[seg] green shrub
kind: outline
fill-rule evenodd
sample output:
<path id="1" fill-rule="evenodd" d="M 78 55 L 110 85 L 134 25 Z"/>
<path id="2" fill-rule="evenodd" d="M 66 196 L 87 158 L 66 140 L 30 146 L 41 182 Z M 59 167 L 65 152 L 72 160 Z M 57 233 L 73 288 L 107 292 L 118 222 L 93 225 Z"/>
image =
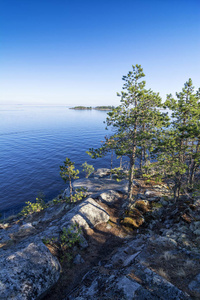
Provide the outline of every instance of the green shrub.
<path id="1" fill-rule="evenodd" d="M 20 215 L 25 216 L 26 216 L 35 212 L 37 212 L 41 211 L 46 208 L 46 205 L 44 201 L 44 196 L 43 194 L 39 194 L 37 198 L 36 197 L 36 202 L 29 202 L 31 201 L 25 202 L 26 204 L 26 206 L 24 207 L 20 213 Z"/>
<path id="2" fill-rule="evenodd" d="M 86 162 L 82 164 L 82 169 L 85 174 L 85 176 L 87 179 L 90 175 L 91 174 L 94 172 L 94 168 L 93 165 L 86 164 L 88 163 Z"/>
<path id="3" fill-rule="evenodd" d="M 80 240 L 81 229 L 79 228 L 75 225 L 71 225 L 67 230 L 64 226 L 63 231 L 60 237 L 61 244 L 61 248 L 63 251 L 67 249 L 68 248 L 72 248 L 75 244 L 79 244 Z"/>

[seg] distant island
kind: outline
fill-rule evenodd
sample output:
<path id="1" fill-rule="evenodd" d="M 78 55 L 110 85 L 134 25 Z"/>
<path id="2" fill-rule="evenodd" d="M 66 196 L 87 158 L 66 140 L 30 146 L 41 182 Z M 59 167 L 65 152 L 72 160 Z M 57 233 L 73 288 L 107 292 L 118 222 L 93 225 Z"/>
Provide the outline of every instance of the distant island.
<path id="1" fill-rule="evenodd" d="M 94 109 L 97 110 L 108 111 L 114 109 L 114 106 L 99 106 L 93 107 L 89 106 L 91 107 L 81 106 L 74 106 L 76 107 L 72 107 L 69 109 L 80 110 L 90 110 Z"/>
<path id="2" fill-rule="evenodd" d="M 68 109 L 81 110 L 91 110 L 92 108 L 92 107 L 78 106 L 74 106 L 76 107 L 72 107 Z"/>

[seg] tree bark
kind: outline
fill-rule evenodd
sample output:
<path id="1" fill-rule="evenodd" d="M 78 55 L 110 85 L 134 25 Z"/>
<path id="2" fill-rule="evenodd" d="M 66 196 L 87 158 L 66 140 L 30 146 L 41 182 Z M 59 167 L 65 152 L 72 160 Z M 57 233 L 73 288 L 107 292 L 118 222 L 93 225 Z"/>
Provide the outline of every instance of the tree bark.
<path id="1" fill-rule="evenodd" d="M 130 158 L 130 169 L 129 180 L 128 195 L 129 201 L 133 200 L 132 199 L 133 191 L 132 192 L 133 184 L 134 174 L 135 160 L 136 146 L 134 146 L 131 157 Z"/>
<path id="2" fill-rule="evenodd" d="M 69 180 L 70 194 L 70 202 L 73 202 L 72 195 L 72 186 L 71 179 Z"/>

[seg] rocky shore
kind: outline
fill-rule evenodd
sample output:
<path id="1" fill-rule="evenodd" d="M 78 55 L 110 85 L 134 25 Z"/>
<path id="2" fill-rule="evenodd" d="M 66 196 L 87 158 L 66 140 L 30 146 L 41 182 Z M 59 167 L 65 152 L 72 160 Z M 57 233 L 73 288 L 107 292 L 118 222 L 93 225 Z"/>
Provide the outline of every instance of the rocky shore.
<path id="1" fill-rule="evenodd" d="M 200 195 L 195 196 L 191 202 L 186 198 L 182 198 L 177 204 L 172 201 L 168 187 L 163 183 L 158 184 L 154 182 L 148 183 L 141 179 L 134 180 L 134 194 L 135 202 L 129 206 L 127 202 L 128 180 L 117 181 L 109 178 L 109 169 L 101 169 L 96 171 L 92 178 L 76 180 L 73 184 L 74 190 L 80 187 L 87 189 L 84 199 L 75 203 L 68 203 L 62 198 L 56 203 L 51 202 L 45 210 L 23 217 L 14 217 L 7 221 L 0 223 L 0 299 L 53 299 L 142 299 L 200 299 Z M 64 196 L 68 193 L 66 189 Z"/>

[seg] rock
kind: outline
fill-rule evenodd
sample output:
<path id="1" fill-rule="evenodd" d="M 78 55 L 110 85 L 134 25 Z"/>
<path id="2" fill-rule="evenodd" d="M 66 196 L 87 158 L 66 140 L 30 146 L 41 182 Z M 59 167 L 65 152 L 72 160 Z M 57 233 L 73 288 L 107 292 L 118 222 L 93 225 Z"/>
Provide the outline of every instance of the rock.
<path id="1" fill-rule="evenodd" d="M 72 292 L 66 299 L 73 300 L 96 299 L 111 299 L 120 300 L 122 299 L 127 300 L 132 299 L 141 300 L 145 299 L 152 300 L 166 299 L 171 300 L 181 300 L 191 299 L 188 295 L 184 293 L 165 279 L 160 276 L 154 272 L 142 265 L 138 263 L 137 264 L 126 269 L 121 268 L 117 270 L 109 266 L 109 271 L 106 272 L 106 266 L 108 271 L 108 265 L 102 266 L 98 268 L 95 267 L 91 270 L 84 276 L 82 281 L 80 285 L 74 290 Z"/>
<path id="2" fill-rule="evenodd" d="M 145 196 L 145 197 L 149 198 L 153 197 L 157 197 L 157 193 L 154 192 L 156 191 L 152 191 L 146 190 L 144 194 Z"/>
<path id="3" fill-rule="evenodd" d="M 131 280 L 125 276 L 122 277 L 119 277 L 119 278 L 116 283 L 116 285 L 117 289 L 122 290 L 124 295 L 125 299 L 134 299 L 135 294 L 138 289 L 143 287 L 135 281 Z"/>
<path id="4" fill-rule="evenodd" d="M 31 242 L 21 243 L 17 246 L 8 250 L 0 251 L 0 299 L 18 299 L 22 300 L 35 299 L 40 297 L 46 292 L 58 281 L 60 274 L 60 265 L 57 258 L 53 257 L 45 245 L 39 240 Z"/>
<path id="5" fill-rule="evenodd" d="M 160 202 L 163 206 L 168 206 L 168 202 L 162 199 Z"/>
<path id="6" fill-rule="evenodd" d="M 127 258 L 126 259 L 123 263 L 124 268 L 125 267 L 129 266 L 140 253 L 142 251 L 139 251 L 133 254 Z"/>
<path id="7" fill-rule="evenodd" d="M 131 279 L 133 275 L 138 281 L 142 282 L 143 287 L 148 290 L 151 291 L 150 296 L 151 294 L 151 298 L 147 297 L 148 298 L 141 298 L 138 294 L 138 298 L 133 298 L 138 300 L 147 299 L 154 299 L 159 300 L 157 299 L 178 300 L 182 299 L 186 300 L 191 298 L 186 294 L 184 293 L 164 278 L 154 272 L 150 269 L 139 263 L 134 265 L 134 266 L 130 268 L 130 272 L 129 275 Z"/>
<path id="8" fill-rule="evenodd" d="M 84 249 L 88 247 L 89 246 L 87 241 L 83 235 L 83 234 L 78 235 L 80 236 L 79 246 Z"/>
<path id="9" fill-rule="evenodd" d="M 142 212 L 143 213 L 148 212 L 150 208 L 149 202 L 146 200 L 137 200 L 134 205 L 135 207 L 136 208 Z"/>
<path id="10" fill-rule="evenodd" d="M 80 254 L 77 254 L 73 261 L 73 263 L 77 265 L 80 264 L 84 263 L 85 262 L 83 258 L 82 258 Z"/>
<path id="11" fill-rule="evenodd" d="M 140 217 L 142 218 L 137 218 L 137 219 L 130 217 L 125 217 L 121 222 L 121 224 L 128 227 L 137 228 L 144 223 L 144 218 Z"/>
<path id="12" fill-rule="evenodd" d="M 73 224 L 77 224 L 79 227 L 83 227 L 85 229 L 92 228 L 96 226 L 96 225 L 100 223 L 107 222 L 109 219 L 109 215 L 100 205 L 96 203 L 94 199 L 90 198 L 88 198 L 80 204 L 76 206 L 63 217 L 61 221 L 61 227 L 67 227 Z"/>
<path id="13" fill-rule="evenodd" d="M 95 176 L 93 177 L 98 177 L 102 178 L 103 177 L 111 175 L 110 174 L 110 169 L 106 168 L 100 168 L 96 170 L 93 175 Z"/>
<path id="14" fill-rule="evenodd" d="M 55 225 L 53 226 L 49 226 L 48 228 L 48 226 L 44 229 L 46 230 L 41 231 L 38 235 L 38 237 L 42 238 L 40 239 L 59 238 L 61 229 L 60 228 L 60 227 Z"/>
<path id="15" fill-rule="evenodd" d="M 194 222 L 193 225 L 195 230 L 200 229 L 200 221 L 196 221 L 198 222 Z"/>
<path id="16" fill-rule="evenodd" d="M 10 237 L 14 240 L 16 240 L 20 238 L 23 238 L 32 234 L 36 231 L 35 227 L 34 226 L 33 227 L 31 223 L 27 223 L 23 225 L 22 225 L 17 232 L 13 233 L 10 234 Z"/>
<path id="17" fill-rule="evenodd" d="M 199 248 L 200 248 L 200 236 L 196 238 L 196 243 Z"/>
<path id="18" fill-rule="evenodd" d="M 149 241 L 150 244 L 155 247 L 156 247 L 173 248 L 177 246 L 177 242 L 173 239 L 168 237 L 160 236 L 156 237 L 158 238 L 152 237 L 150 238 Z"/>
<path id="19" fill-rule="evenodd" d="M 115 201 L 116 199 L 120 198 L 120 194 L 114 190 L 108 190 L 100 194 L 100 199 L 101 201 L 106 203 L 108 205 L 112 205 Z"/>
<path id="20" fill-rule="evenodd" d="M 97 179 L 93 178 L 88 178 L 90 179 L 79 179 L 73 182 L 73 189 L 79 188 L 82 187 L 86 188 L 87 190 L 91 195 L 91 197 L 95 198 L 99 197 L 99 196 L 103 191 L 108 190 L 114 190 L 119 192 L 126 193 L 128 192 L 128 180 L 123 180 L 119 182 L 116 181 L 111 179 L 101 178 Z"/>
<path id="21" fill-rule="evenodd" d="M 97 270 L 93 270 L 87 273 L 80 288 L 76 291 L 67 297 L 66 299 L 73 300 L 96 299 L 113 299 L 117 300 L 126 299 L 126 300 L 133 299 L 135 294 L 138 289 L 142 289 L 141 285 L 125 276 L 116 276 L 116 274 L 112 274 L 111 276 L 107 275 L 103 275 L 99 274 Z"/>
<path id="22" fill-rule="evenodd" d="M 62 194 L 62 198 L 65 198 L 70 197 L 70 190 L 68 186 L 67 190 L 66 188 Z"/>
<path id="23" fill-rule="evenodd" d="M 140 211 L 136 208 L 132 208 L 131 210 L 126 211 L 126 215 L 122 221 L 121 220 L 121 224 L 128 227 L 137 228 L 143 224 L 144 222 L 144 218 Z"/>
<path id="24" fill-rule="evenodd" d="M 198 236 L 200 236 L 200 229 L 198 229 L 194 231 L 194 234 Z"/>
<path id="25" fill-rule="evenodd" d="M 51 221 L 53 219 L 65 210 L 66 206 L 66 203 L 62 203 L 62 204 L 55 205 L 51 207 L 49 207 L 45 210 L 45 214 L 41 221 L 44 222 Z"/>
<path id="26" fill-rule="evenodd" d="M 200 298 L 200 272 L 195 278 L 189 285 L 190 286 L 188 286 L 193 295 L 194 296 L 198 298 L 199 300 Z"/>

